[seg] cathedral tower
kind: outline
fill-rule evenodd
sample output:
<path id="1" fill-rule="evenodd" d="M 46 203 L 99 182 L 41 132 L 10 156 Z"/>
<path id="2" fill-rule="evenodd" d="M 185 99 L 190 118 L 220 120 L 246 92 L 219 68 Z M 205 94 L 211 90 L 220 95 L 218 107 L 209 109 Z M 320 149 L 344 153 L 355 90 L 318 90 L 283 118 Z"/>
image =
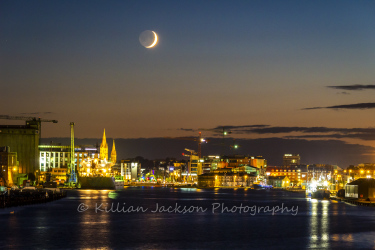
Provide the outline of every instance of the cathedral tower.
<path id="1" fill-rule="evenodd" d="M 113 145 L 111 153 L 111 162 L 115 164 L 117 159 L 117 156 L 115 146 L 115 142 L 113 139 Z"/>
<path id="2" fill-rule="evenodd" d="M 102 142 L 100 146 L 100 160 L 104 160 L 104 159 L 108 160 L 108 146 L 106 141 L 105 128 L 104 130 Z"/>

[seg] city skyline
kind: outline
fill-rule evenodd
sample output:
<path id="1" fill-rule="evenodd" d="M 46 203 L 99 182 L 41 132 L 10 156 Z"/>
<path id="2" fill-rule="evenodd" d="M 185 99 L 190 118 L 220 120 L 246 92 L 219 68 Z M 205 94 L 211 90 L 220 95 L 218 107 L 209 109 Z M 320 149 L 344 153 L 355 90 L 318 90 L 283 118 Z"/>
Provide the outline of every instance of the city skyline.
<path id="1" fill-rule="evenodd" d="M 373 69 L 375 61 L 373 44 L 375 40 L 373 8 L 375 3 L 371 1 L 318 1 L 301 3 L 297 1 L 157 1 L 78 1 L 51 2 L 47 1 L 2 1 L 0 21 L 0 55 L 1 81 L 3 86 L 1 102 L 4 115 L 32 116 L 59 120 L 58 124 L 43 124 L 43 137 L 69 137 L 69 122 L 76 122 L 76 138 L 99 138 L 105 127 L 110 138 L 160 138 L 170 136 L 196 136 L 201 129 L 206 137 L 221 137 L 211 130 L 224 127 L 233 132 L 230 136 L 237 139 L 279 138 L 290 142 L 294 139 L 309 140 L 335 140 L 366 147 L 361 154 L 372 154 L 368 146 L 374 149 L 375 119 L 372 115 L 374 104 L 372 96 L 375 86 Z M 147 49 L 138 42 L 139 35 L 146 30 L 154 30 L 159 38 L 157 46 Z M 2 124 L 23 124 L 23 121 L 2 120 Z"/>

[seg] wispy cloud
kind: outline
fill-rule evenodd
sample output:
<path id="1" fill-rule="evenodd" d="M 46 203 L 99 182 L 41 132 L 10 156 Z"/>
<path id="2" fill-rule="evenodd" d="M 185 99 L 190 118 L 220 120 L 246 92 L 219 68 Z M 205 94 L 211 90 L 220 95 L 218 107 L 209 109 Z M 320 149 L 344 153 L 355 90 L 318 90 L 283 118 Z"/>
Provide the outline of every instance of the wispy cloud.
<path id="1" fill-rule="evenodd" d="M 188 128 L 179 128 L 178 130 L 186 131 L 190 132 L 203 131 L 208 131 L 216 133 L 221 133 L 224 131 L 229 131 L 234 130 L 239 131 L 245 129 L 257 128 L 261 128 L 271 126 L 269 125 L 242 125 L 238 126 L 230 125 L 227 125 L 223 126 L 219 126 L 212 128 L 200 128 L 196 129 Z"/>
<path id="2" fill-rule="evenodd" d="M 342 134 L 334 133 L 336 134 L 314 135 L 308 135 L 290 136 L 286 136 L 282 138 L 293 139 L 321 139 L 325 138 L 336 139 L 346 139 L 344 138 L 351 139 L 358 139 L 367 141 L 371 140 L 375 140 L 375 133 L 360 133 L 346 134 Z"/>
<path id="3" fill-rule="evenodd" d="M 344 109 L 370 109 L 375 108 L 375 103 L 359 103 L 355 104 L 339 105 L 324 107 L 318 107 L 304 108 L 301 110 L 307 110 L 324 109 L 337 109 L 335 110 Z"/>
<path id="4" fill-rule="evenodd" d="M 44 115 L 50 114 L 54 114 L 54 112 L 32 112 L 28 113 L 20 113 L 18 114 L 27 115 L 37 115 L 46 114 Z"/>
<path id="5" fill-rule="evenodd" d="M 225 126 L 225 128 L 230 128 L 231 134 L 249 134 L 268 135 L 280 134 L 280 138 L 297 139 L 295 138 L 314 139 L 319 138 L 323 139 L 328 138 L 341 139 L 345 139 L 353 138 L 351 139 L 371 140 L 375 140 L 375 128 L 343 128 L 321 127 L 287 127 L 263 125 L 248 125 L 244 126 Z M 222 131 L 223 126 L 219 126 L 214 128 L 208 131 L 217 132 L 219 128 Z"/>
<path id="6" fill-rule="evenodd" d="M 212 129 L 220 130 L 224 130 L 222 129 L 229 130 L 233 130 L 249 128 L 259 128 L 268 127 L 271 125 L 257 124 L 255 125 L 244 125 L 236 126 L 230 125 L 222 126 L 218 126 Z"/>
<path id="7" fill-rule="evenodd" d="M 349 85 L 333 86 L 328 86 L 326 87 L 330 88 L 345 90 L 349 90 L 353 91 L 360 90 L 371 89 L 375 89 L 375 85 L 362 85 L 357 84 L 353 85 Z"/>
<path id="8" fill-rule="evenodd" d="M 186 131 L 191 132 L 198 131 L 196 129 L 184 128 L 179 128 L 178 130 Z"/>

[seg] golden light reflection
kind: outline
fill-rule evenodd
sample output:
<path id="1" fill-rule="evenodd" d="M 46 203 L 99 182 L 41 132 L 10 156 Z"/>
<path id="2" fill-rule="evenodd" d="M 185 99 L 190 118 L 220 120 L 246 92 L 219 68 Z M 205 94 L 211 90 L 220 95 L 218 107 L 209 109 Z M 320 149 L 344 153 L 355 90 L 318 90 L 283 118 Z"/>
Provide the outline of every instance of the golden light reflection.
<path id="1" fill-rule="evenodd" d="M 316 249 L 325 248 L 329 248 L 329 221 L 328 210 L 330 203 L 329 201 L 321 201 L 313 199 L 311 201 L 310 236 L 309 248 L 318 248 Z M 321 210 L 321 214 L 319 217 L 319 210 Z"/>

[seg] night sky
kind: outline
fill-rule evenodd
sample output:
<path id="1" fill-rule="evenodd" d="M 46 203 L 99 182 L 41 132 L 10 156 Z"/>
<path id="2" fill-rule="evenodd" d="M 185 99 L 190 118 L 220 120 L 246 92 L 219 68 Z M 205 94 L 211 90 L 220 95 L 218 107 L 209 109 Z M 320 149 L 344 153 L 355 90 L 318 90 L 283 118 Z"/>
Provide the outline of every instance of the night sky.
<path id="1" fill-rule="evenodd" d="M 43 123 L 43 137 L 69 137 L 69 122 L 74 121 L 76 138 L 101 138 L 104 127 L 109 138 L 148 138 L 170 136 L 196 136 L 198 130 L 226 127 L 234 138 L 272 138 L 320 140 L 331 139 L 374 147 L 375 131 L 374 101 L 375 85 L 375 1 L 369 1 L 141 1 L 12 1 L 1 0 L 0 5 L 0 51 L 1 113 L 7 115 L 35 116 L 58 120 L 59 124 Z M 147 49 L 140 44 L 139 35 L 146 30 L 154 30 L 160 39 L 154 48 Z M 24 122 L 2 120 L 0 124 L 21 124 Z M 218 135 L 205 130 L 205 137 Z"/>

